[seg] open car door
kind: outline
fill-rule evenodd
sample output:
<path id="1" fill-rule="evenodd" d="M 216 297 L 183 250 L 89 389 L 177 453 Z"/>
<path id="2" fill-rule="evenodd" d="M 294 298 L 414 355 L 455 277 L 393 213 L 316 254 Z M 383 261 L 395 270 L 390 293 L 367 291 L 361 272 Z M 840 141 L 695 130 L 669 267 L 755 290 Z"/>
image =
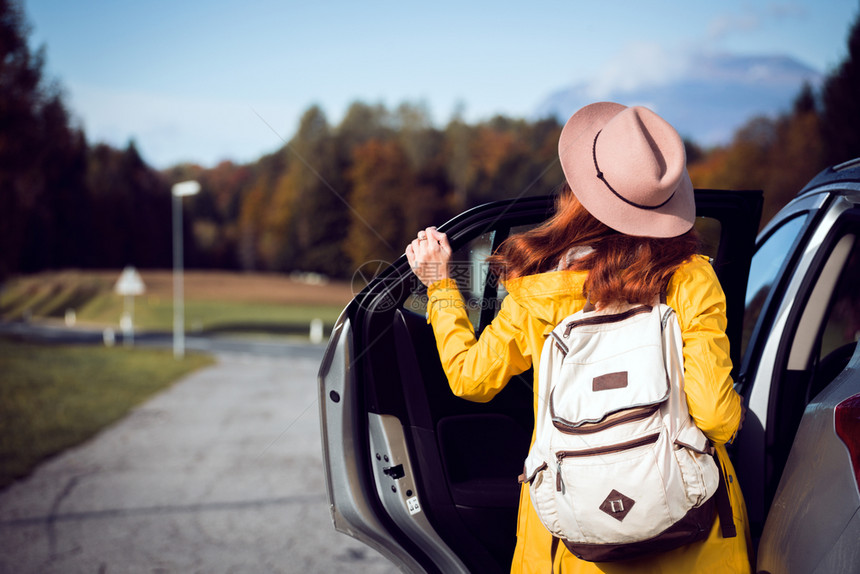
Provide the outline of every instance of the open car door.
<path id="1" fill-rule="evenodd" d="M 402 256 L 367 286 L 345 309 L 333 332 L 319 375 L 319 401 L 327 487 L 334 527 L 380 551 L 403 570 L 411 572 L 508 572 L 514 551 L 519 490 L 517 479 L 527 453 L 533 427 L 532 371 L 515 378 L 488 404 L 473 403 L 452 395 L 441 366 L 431 328 L 426 319 L 426 294 Z M 472 209 L 441 226 L 454 250 L 452 274 L 458 282 L 478 334 L 493 319 L 506 292 L 491 277 L 484 259 L 510 235 L 540 224 L 554 212 L 554 198 L 545 196 L 492 203 Z M 761 210 L 761 193 L 696 190 L 697 225 L 727 296 L 732 352 L 739 351 L 747 275 Z"/>

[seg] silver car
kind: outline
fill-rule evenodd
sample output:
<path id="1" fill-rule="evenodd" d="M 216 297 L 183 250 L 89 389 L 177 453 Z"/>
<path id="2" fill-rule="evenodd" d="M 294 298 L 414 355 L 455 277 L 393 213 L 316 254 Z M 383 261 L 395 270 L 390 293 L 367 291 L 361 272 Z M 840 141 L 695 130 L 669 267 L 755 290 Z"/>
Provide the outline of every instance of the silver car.
<path id="1" fill-rule="evenodd" d="M 746 499 L 761 572 L 860 572 L 860 376 L 856 344 L 860 327 L 860 161 L 831 168 L 818 176 L 755 237 L 761 210 L 761 192 L 696 190 L 697 226 L 728 298 L 728 326 L 738 391 L 747 399 L 749 411 L 732 453 Z M 516 377 L 492 402 L 476 405 L 451 394 L 426 319 L 425 293 L 402 257 L 367 285 L 345 309 L 332 334 L 319 374 L 319 398 L 327 488 L 335 528 L 372 546 L 406 572 L 508 572 L 514 549 L 519 488 L 517 478 L 528 449 L 533 425 L 531 372 Z M 453 269 L 478 333 L 493 319 L 505 294 L 483 261 L 509 235 L 539 224 L 553 212 L 553 198 L 539 197 L 493 203 L 470 210 L 442 226 L 455 250 Z"/>
<path id="2" fill-rule="evenodd" d="M 853 161 L 823 172 L 811 182 L 768 225 L 759 236 L 749 278 L 746 301 L 744 355 L 738 388 L 748 398 L 750 414 L 736 443 L 734 458 L 747 503 L 754 536 L 761 536 L 757 554 L 757 571 L 773 573 L 860 573 L 860 495 L 857 490 L 860 477 L 860 353 L 856 349 L 860 323 L 860 161 Z"/>

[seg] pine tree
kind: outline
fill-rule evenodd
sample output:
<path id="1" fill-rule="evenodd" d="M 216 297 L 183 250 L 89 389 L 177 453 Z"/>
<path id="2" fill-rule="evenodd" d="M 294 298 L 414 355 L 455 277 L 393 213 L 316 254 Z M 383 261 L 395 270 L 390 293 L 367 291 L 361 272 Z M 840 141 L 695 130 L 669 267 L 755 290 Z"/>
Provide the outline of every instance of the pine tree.
<path id="1" fill-rule="evenodd" d="M 86 165 L 86 144 L 82 134 L 71 127 L 59 88 L 43 78 L 44 48 L 31 53 L 26 39 L 30 33 L 20 1 L 0 0 L 0 247 L 0 279 L 11 273 L 63 266 L 88 264 L 91 254 L 84 172 Z"/>
<path id="2" fill-rule="evenodd" d="M 846 59 L 834 73 L 829 76 L 822 90 L 822 133 L 827 163 L 834 164 L 860 157 L 860 14 L 850 30 L 848 42 L 848 53 Z"/>

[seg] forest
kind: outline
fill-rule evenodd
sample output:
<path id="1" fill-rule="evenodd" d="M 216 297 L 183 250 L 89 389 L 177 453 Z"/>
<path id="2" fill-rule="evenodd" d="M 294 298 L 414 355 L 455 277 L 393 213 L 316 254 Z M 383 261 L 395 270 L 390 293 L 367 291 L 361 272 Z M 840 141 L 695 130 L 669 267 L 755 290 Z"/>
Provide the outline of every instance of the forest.
<path id="1" fill-rule="evenodd" d="M 186 163 L 158 171 L 145 164 L 132 140 L 123 150 L 89 141 L 64 103 L 61 86 L 44 75 L 45 50 L 31 51 L 28 46 L 28 24 L 18 1 L 0 0 L 0 279 L 47 269 L 136 267 L 165 269 L 171 266 L 171 184 L 192 178 L 200 181 L 202 192 L 184 200 L 186 263 L 189 268 L 280 272 L 314 272 L 337 278 L 349 277 L 366 260 L 395 260 L 418 228 L 442 222 L 467 208 L 495 199 L 550 193 L 563 180 L 555 151 L 561 126 L 555 118 L 528 120 L 501 116 L 471 124 L 456 116 L 443 126 L 435 126 L 423 105 L 406 102 L 393 109 L 356 100 L 335 126 L 317 105 L 306 109 L 296 133 L 277 150 L 250 163 L 223 162 L 211 168 Z M 730 144 L 707 149 L 687 140 L 688 166 L 695 187 L 765 190 L 764 223 L 822 168 L 860 156 L 860 19 L 852 26 L 846 59 L 827 76 L 820 88 L 803 87 L 791 109 L 776 117 L 755 117 L 736 132 Z"/>

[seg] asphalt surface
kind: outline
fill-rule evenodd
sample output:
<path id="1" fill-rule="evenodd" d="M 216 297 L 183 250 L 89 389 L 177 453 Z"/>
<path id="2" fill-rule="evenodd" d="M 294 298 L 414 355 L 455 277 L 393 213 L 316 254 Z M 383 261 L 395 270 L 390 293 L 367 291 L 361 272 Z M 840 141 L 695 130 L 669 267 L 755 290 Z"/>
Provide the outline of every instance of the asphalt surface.
<path id="1" fill-rule="evenodd" d="M 323 350 L 317 345 L 285 345 L 282 341 L 274 340 L 268 341 L 250 337 L 238 338 L 211 333 L 185 336 L 185 348 L 190 351 L 200 351 L 214 354 L 225 353 L 243 353 L 257 356 L 286 357 L 301 357 L 316 360 L 318 364 Z M 11 336 L 22 340 L 56 344 L 105 344 L 105 332 L 103 328 L 85 327 L 67 327 L 58 321 L 26 322 L 20 321 L 10 322 L 0 321 L 0 335 Z M 112 331 L 113 344 L 169 348 L 173 345 L 172 333 L 167 332 L 146 332 L 134 334 L 126 341 L 121 331 Z"/>
<path id="2" fill-rule="evenodd" d="M 0 492 L 0 573 L 246 573 L 398 572 L 396 568 L 375 551 L 333 529 L 326 496 L 322 465 L 315 377 L 324 348 L 318 345 L 239 341 L 199 341 L 198 345 L 212 345 L 218 364 L 189 375 L 89 441 L 46 462 L 29 477 Z"/>

